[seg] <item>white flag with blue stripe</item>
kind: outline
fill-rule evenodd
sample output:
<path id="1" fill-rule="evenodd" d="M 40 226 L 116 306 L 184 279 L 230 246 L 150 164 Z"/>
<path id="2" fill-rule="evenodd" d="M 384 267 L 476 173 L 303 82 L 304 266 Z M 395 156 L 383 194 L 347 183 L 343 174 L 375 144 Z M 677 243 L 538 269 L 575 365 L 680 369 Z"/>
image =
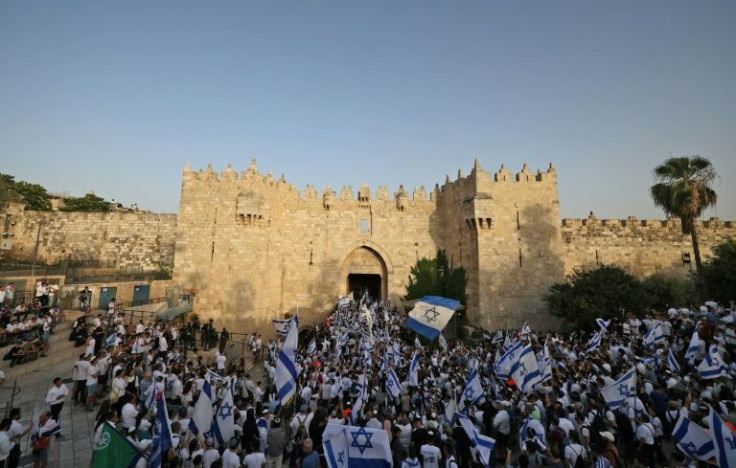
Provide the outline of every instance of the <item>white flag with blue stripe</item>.
<path id="1" fill-rule="evenodd" d="M 282 405 L 289 401 L 294 395 L 296 391 L 298 377 L 296 363 L 296 355 L 298 344 L 298 321 L 289 330 L 276 364 L 274 381 L 276 386 L 278 398 Z"/>
<path id="2" fill-rule="evenodd" d="M 492 344 L 499 344 L 503 342 L 504 340 L 504 336 L 503 331 L 499 329 L 494 335 L 492 339 Z"/>
<path id="3" fill-rule="evenodd" d="M 662 327 L 661 321 L 657 321 L 650 331 L 645 334 L 643 339 L 644 343 L 647 347 L 653 347 L 657 344 L 665 340 L 665 335 L 664 331 Z"/>
<path id="4" fill-rule="evenodd" d="M 600 348 L 602 340 L 602 333 L 603 332 L 599 331 L 594 333 L 594 334 L 590 339 L 587 344 L 586 351 L 587 353 L 591 353 L 598 350 Z"/>
<path id="5" fill-rule="evenodd" d="M 681 415 L 674 427 L 672 431 L 672 436 L 676 444 L 677 448 L 691 458 L 707 461 L 715 456 L 715 449 L 713 441 L 710 434 L 706 430 L 689 419 Z"/>
<path id="6" fill-rule="evenodd" d="M 627 398 L 636 396 L 636 368 L 633 367 L 623 374 L 617 381 L 601 390 L 601 393 L 608 406 L 611 410 L 615 410 L 623 405 Z"/>
<path id="7" fill-rule="evenodd" d="M 229 391 L 224 391 L 225 395 L 214 416 L 213 432 L 217 441 L 220 445 L 225 445 L 233 438 L 235 434 L 234 411 L 238 411 L 236 407 L 234 407 L 232 393 Z"/>
<path id="8" fill-rule="evenodd" d="M 602 318 L 596 318 L 596 322 L 597 324 L 600 328 L 602 332 L 604 331 L 608 331 L 608 327 L 610 326 L 611 320 L 606 321 Z"/>
<path id="9" fill-rule="evenodd" d="M 170 426 L 170 422 L 164 397 L 162 396 L 159 400 L 156 409 L 156 416 L 154 421 L 152 443 L 152 447 L 150 459 L 150 468 L 161 468 L 164 453 L 165 455 L 173 445 L 173 441 Z"/>
<path id="10" fill-rule="evenodd" d="M 419 363 L 419 356 L 417 352 L 415 352 L 412 358 L 409 369 L 409 385 L 411 386 L 418 387 L 419 385 L 418 375 Z"/>
<path id="11" fill-rule="evenodd" d="M 545 343 L 542 349 L 541 355 L 538 359 L 538 366 L 540 370 L 540 383 L 552 378 L 552 359 L 549 353 L 548 345 Z"/>
<path id="12" fill-rule="evenodd" d="M 313 338 L 310 342 L 307 349 L 307 354 L 311 356 L 312 355 L 316 352 L 317 348 L 315 339 Z"/>
<path id="13" fill-rule="evenodd" d="M 448 345 L 443 333 L 440 333 L 439 336 L 439 343 L 441 347 L 444 351 L 447 351 L 448 349 Z"/>
<path id="14" fill-rule="evenodd" d="M 681 368 L 681 367 L 676 358 L 671 348 L 668 354 L 668 369 L 674 373 L 676 373 L 680 372 Z"/>
<path id="15" fill-rule="evenodd" d="M 525 322 L 522 327 L 521 330 L 521 334 L 522 336 L 526 336 L 531 335 L 532 331 L 528 323 L 529 322 Z"/>
<path id="16" fill-rule="evenodd" d="M 361 398 L 357 398 L 349 415 L 348 421 L 351 426 L 357 425 L 357 423 L 361 417 L 361 413 L 363 404 L 363 400 Z"/>
<path id="17" fill-rule="evenodd" d="M 365 374 L 361 374 L 358 378 L 358 382 L 360 389 L 360 396 L 358 397 L 364 401 L 368 401 L 368 380 Z"/>
<path id="18" fill-rule="evenodd" d="M 469 439 L 472 447 L 474 447 L 478 452 L 479 457 L 484 466 L 490 466 L 490 457 L 495 445 L 495 440 L 489 437 L 481 435 L 468 417 L 458 412 L 457 417 Z"/>
<path id="19" fill-rule="evenodd" d="M 397 398 L 401 395 L 402 388 L 401 384 L 393 368 L 389 368 L 386 383 L 386 390 L 391 399 Z"/>
<path id="20" fill-rule="evenodd" d="M 733 433 L 718 414 L 711 407 L 708 418 L 709 426 L 712 432 L 712 439 L 713 441 L 719 468 L 736 468 L 736 434 Z"/>
<path id="21" fill-rule="evenodd" d="M 515 363 L 511 365 L 510 375 L 514 380 L 518 388 L 522 391 L 526 393 L 530 392 L 536 384 L 541 381 L 541 375 L 535 354 L 530 344 L 522 349 L 522 351 Z"/>
<path id="22" fill-rule="evenodd" d="M 698 374 L 703 379 L 714 379 L 719 377 L 728 375 L 727 368 L 720 355 L 717 345 L 711 345 L 705 358 L 698 366 Z"/>
<path id="23" fill-rule="evenodd" d="M 273 319 L 273 324 L 276 329 L 277 333 L 283 336 L 287 335 L 293 323 L 298 327 L 298 315 L 291 318 L 282 320 Z"/>
<path id="24" fill-rule="evenodd" d="M 508 380 L 511 367 L 518 357 L 522 350 L 522 342 L 516 342 L 513 346 L 500 357 L 495 363 L 494 368 L 498 377 L 503 380 Z"/>
<path id="25" fill-rule="evenodd" d="M 106 340 L 105 344 L 105 348 L 113 346 L 116 344 L 118 336 L 117 332 L 113 332 Z"/>
<path id="26" fill-rule="evenodd" d="M 462 412 L 466 407 L 466 402 L 470 402 L 470 404 L 476 404 L 485 398 L 484 390 L 477 370 L 474 370 L 469 376 L 458 407 Z"/>
<path id="27" fill-rule="evenodd" d="M 439 334 L 445 327 L 453 316 L 455 311 L 460 307 L 460 302 L 456 300 L 435 296 L 425 296 L 417 302 L 409 315 L 407 326 L 416 332 L 432 340 L 436 339 Z"/>
<path id="28" fill-rule="evenodd" d="M 214 413 L 213 412 L 213 402 L 211 384 L 205 380 L 203 387 L 196 402 L 190 423 L 189 428 L 194 434 L 202 434 L 204 438 L 210 436 L 211 434 Z"/>
<path id="29" fill-rule="evenodd" d="M 325 459 L 329 468 L 388 468 L 392 467 L 392 454 L 387 432 L 383 428 L 375 429 L 364 427 L 346 426 L 334 424 L 328 424 L 322 434 Z"/>
<path id="30" fill-rule="evenodd" d="M 696 328 L 692 336 L 688 347 L 685 354 L 685 359 L 692 365 L 693 365 L 698 354 L 699 348 L 699 344 L 700 340 L 697 328 Z"/>

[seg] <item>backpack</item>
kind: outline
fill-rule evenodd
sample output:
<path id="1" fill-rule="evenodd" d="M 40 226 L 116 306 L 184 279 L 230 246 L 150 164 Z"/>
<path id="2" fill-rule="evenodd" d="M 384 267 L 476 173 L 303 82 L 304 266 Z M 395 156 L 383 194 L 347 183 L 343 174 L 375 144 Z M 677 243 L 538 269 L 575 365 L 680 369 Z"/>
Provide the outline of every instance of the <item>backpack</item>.
<path id="1" fill-rule="evenodd" d="M 595 412 L 593 420 L 590 425 L 589 429 L 590 433 L 590 442 L 602 446 L 606 445 L 604 440 L 600 433 L 607 430 L 603 418 L 600 413 L 600 410 Z"/>
<path id="2" fill-rule="evenodd" d="M 300 445 L 305 440 L 309 437 L 307 429 L 305 425 L 306 417 L 304 419 L 300 419 L 298 415 L 294 417 L 296 417 L 298 422 L 298 426 L 294 438 L 294 442 Z"/>
<path id="3" fill-rule="evenodd" d="M 584 450 L 581 450 L 578 454 L 576 450 L 571 447 L 571 450 L 576 453 L 577 457 L 576 458 L 575 465 L 574 463 L 573 468 L 586 468 L 586 463 L 583 457 L 583 454 Z"/>

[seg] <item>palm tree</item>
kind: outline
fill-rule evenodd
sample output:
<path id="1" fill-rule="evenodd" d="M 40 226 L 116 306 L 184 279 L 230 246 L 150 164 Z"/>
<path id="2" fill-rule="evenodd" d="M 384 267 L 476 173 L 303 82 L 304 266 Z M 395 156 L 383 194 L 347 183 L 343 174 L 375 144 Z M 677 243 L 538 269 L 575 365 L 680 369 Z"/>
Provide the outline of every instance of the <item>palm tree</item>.
<path id="1" fill-rule="evenodd" d="M 685 156 L 669 158 L 654 169 L 655 183 L 650 189 L 655 205 L 662 207 L 666 214 L 679 217 L 681 221 L 682 233 L 691 235 L 695 259 L 697 276 L 701 294 L 705 294 L 702 278 L 702 266 L 697 231 L 694 222 L 706 208 L 713 206 L 717 200 L 717 193 L 710 187 L 717 177 L 717 173 L 708 159 L 698 155 L 694 155 L 689 157 Z"/>

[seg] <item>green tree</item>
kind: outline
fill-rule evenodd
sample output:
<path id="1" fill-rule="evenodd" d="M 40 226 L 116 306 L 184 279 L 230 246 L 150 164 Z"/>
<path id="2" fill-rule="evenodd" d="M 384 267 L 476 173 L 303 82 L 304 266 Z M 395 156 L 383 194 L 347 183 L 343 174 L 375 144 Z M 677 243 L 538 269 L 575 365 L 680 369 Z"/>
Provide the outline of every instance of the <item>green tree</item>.
<path id="1" fill-rule="evenodd" d="M 17 201 L 18 196 L 15 190 L 15 183 L 14 176 L 8 175 L 9 174 L 0 173 L 0 210 L 4 210 L 10 202 Z"/>
<path id="2" fill-rule="evenodd" d="M 673 215 L 680 218 L 683 234 L 690 234 L 692 242 L 701 299 L 705 299 L 705 286 L 702 280 L 702 263 L 697 231 L 694 222 L 703 212 L 707 208 L 716 204 L 717 195 L 711 186 L 717 177 L 717 173 L 709 160 L 698 155 L 688 157 L 684 156 L 669 158 L 654 169 L 655 183 L 650 189 L 651 195 L 655 204 L 663 209 L 667 215 Z"/>
<path id="3" fill-rule="evenodd" d="M 730 238 L 713 248 L 713 255 L 703 266 L 703 276 L 708 285 L 712 297 L 725 306 L 729 306 L 730 301 L 736 300 L 736 239 Z"/>
<path id="4" fill-rule="evenodd" d="M 678 274 L 656 273 L 642 280 L 644 288 L 649 296 L 649 306 L 659 310 L 663 310 L 672 307 L 678 308 L 683 307 L 688 307 L 699 302 L 698 294 L 692 277 L 686 277 Z"/>
<path id="5" fill-rule="evenodd" d="M 52 208 L 50 198 L 46 188 L 38 184 L 34 184 L 22 181 L 20 181 L 14 184 L 14 188 L 22 203 L 24 203 L 26 210 L 37 211 L 51 211 Z"/>
<path id="6" fill-rule="evenodd" d="M 461 267 L 453 268 L 444 250 L 439 250 L 436 257 L 431 259 L 425 258 L 419 259 L 415 265 L 411 267 L 407 287 L 407 293 L 403 300 L 411 300 L 420 298 L 426 295 L 435 295 L 457 300 L 466 305 L 467 296 L 466 292 L 467 282 L 467 276 L 465 270 Z"/>
<path id="7" fill-rule="evenodd" d="M 577 270 L 569 277 L 565 283 L 558 283 L 551 286 L 545 299 L 551 314 L 561 318 L 568 326 L 589 330 L 596 329 L 595 319 L 599 317 L 606 319 L 613 317 L 622 318 L 623 313 L 632 313 L 638 316 L 643 316 L 648 304 L 648 296 L 640 280 L 620 267 L 602 265 L 594 269 L 588 270 Z"/>
<path id="8" fill-rule="evenodd" d="M 110 212 L 110 203 L 102 198 L 88 192 L 84 197 L 72 197 L 64 200 L 64 206 L 60 208 L 61 211 L 74 212 Z"/>

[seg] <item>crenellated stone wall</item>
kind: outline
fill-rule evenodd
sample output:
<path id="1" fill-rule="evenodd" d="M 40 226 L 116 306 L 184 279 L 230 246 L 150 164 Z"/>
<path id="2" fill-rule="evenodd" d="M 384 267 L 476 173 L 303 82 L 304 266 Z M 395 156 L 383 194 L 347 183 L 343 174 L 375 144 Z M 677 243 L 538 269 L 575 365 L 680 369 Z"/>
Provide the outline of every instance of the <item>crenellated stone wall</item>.
<path id="1" fill-rule="evenodd" d="M 83 213 L 19 211 L 11 214 L 12 225 L 8 222 L 9 230 L 12 235 L 12 249 L 6 253 L 5 258 L 32 263 L 38 238 L 38 264 L 57 264 L 65 262 L 94 262 L 101 265 L 119 268 L 138 268 L 142 270 L 155 270 L 159 263 L 173 265 L 177 215 L 141 212 Z"/>
<path id="2" fill-rule="evenodd" d="M 591 212 L 587 219 L 563 219 L 561 225 L 561 235 L 566 274 L 570 274 L 575 269 L 594 267 L 599 264 L 616 264 L 624 267 L 634 274 L 644 276 L 659 272 L 685 274 L 694 268 L 694 257 L 692 251 L 691 237 L 682 233 L 680 220 L 676 217 L 663 220 L 640 220 L 632 216 L 624 220 L 612 219 L 599 219 Z M 707 221 L 698 221 L 695 225 L 698 232 L 701 249 L 701 257 L 705 260 L 711 253 L 712 247 L 728 238 L 736 236 L 736 225 L 730 221 L 724 222 L 717 218 L 712 218 Z M 686 260 L 689 254 L 690 262 Z"/>

